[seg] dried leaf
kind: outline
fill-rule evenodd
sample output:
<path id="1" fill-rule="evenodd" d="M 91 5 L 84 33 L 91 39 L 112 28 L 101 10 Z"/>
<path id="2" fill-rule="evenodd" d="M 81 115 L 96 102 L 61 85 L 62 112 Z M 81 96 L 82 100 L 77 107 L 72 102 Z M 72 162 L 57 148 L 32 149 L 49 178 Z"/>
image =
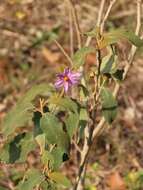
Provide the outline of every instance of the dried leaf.
<path id="1" fill-rule="evenodd" d="M 126 190 L 126 187 L 124 182 L 123 179 L 119 173 L 120 172 L 115 171 L 117 172 L 112 173 L 109 177 L 108 175 L 108 181 L 107 182 L 110 188 L 110 190 Z"/>

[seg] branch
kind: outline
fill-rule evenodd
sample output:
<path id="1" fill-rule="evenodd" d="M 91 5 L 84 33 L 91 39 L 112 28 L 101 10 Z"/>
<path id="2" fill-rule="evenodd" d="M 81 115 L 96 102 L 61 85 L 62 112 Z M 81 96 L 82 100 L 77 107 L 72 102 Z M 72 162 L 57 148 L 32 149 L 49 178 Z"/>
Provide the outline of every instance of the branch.
<path id="1" fill-rule="evenodd" d="M 110 13 L 113 6 L 116 1 L 117 0 L 112 0 L 110 3 L 110 4 L 106 12 L 102 22 L 101 25 L 101 33 L 103 33 L 104 26 L 107 19 Z"/>
<path id="2" fill-rule="evenodd" d="M 54 40 L 54 41 L 63 54 L 67 59 L 72 66 L 73 64 L 72 59 L 70 57 L 66 52 L 59 42 L 56 40 Z"/>
<path id="3" fill-rule="evenodd" d="M 125 79 L 130 68 L 133 62 L 137 49 L 134 45 L 132 45 L 129 55 L 129 57 L 126 65 L 124 69 L 124 74 L 123 79 Z M 141 0 L 137 0 L 137 23 L 135 32 L 138 36 L 141 28 Z M 93 139 L 98 136 L 102 129 L 103 130 L 104 128 L 105 120 L 106 119 L 102 118 L 96 128 L 94 129 L 93 134 Z M 116 97 L 118 93 L 120 88 L 120 84 L 118 83 L 116 83 L 116 84 L 113 91 L 113 95 Z"/>
<path id="4" fill-rule="evenodd" d="M 79 50 L 82 46 L 82 42 L 81 33 L 82 35 L 80 28 L 79 22 L 78 19 L 77 12 L 74 5 L 73 4 L 71 0 L 68 0 L 68 1 L 70 5 L 73 17 L 73 19 L 75 26 L 77 36 L 78 46 Z"/>
<path id="5" fill-rule="evenodd" d="M 100 6 L 97 19 L 97 26 L 100 26 L 101 21 L 104 8 L 105 2 L 105 0 L 102 0 L 100 4 Z M 90 42 L 91 42 L 92 38 L 93 37 L 89 36 L 86 41 L 85 45 L 86 47 L 89 46 Z"/>
<path id="6" fill-rule="evenodd" d="M 74 33 L 73 28 L 73 22 L 71 9 L 69 7 L 69 27 L 70 41 L 70 54 L 72 58 L 74 54 L 74 44 L 73 31 Z"/>
<path id="7" fill-rule="evenodd" d="M 85 174 L 86 168 L 85 170 L 88 157 L 89 152 L 91 147 L 91 145 L 94 139 L 103 131 L 105 127 L 104 128 L 105 120 L 103 116 L 100 121 L 96 127 L 95 126 L 93 131 L 92 127 L 90 130 L 88 127 L 86 127 L 85 132 L 85 139 L 83 149 L 81 153 L 81 162 L 79 170 L 79 172 L 75 187 L 74 186 L 74 190 L 83 190 L 83 178 Z M 129 55 L 128 63 L 125 67 L 125 70 L 123 79 L 125 79 L 130 68 L 133 62 L 134 58 L 137 49 L 133 44 L 132 46 Z M 141 0 L 137 0 L 137 21 L 136 32 L 135 30 L 137 36 L 138 35 L 141 27 Z M 104 18 L 102 23 L 102 27 L 103 27 L 106 20 L 108 16 L 112 6 L 113 6 L 113 3 L 115 3 L 115 0 L 113 0 L 110 5 Z M 114 89 L 113 93 L 115 97 L 117 96 L 120 86 L 119 84 L 116 84 Z M 88 44 L 86 42 L 86 46 L 87 44 L 88 46 L 92 38 L 88 38 Z"/>

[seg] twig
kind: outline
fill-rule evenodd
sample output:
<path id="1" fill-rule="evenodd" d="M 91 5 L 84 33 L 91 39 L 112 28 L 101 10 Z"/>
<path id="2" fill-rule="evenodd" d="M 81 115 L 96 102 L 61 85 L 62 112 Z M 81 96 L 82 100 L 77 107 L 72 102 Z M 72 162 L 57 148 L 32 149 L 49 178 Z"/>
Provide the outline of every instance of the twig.
<path id="1" fill-rule="evenodd" d="M 70 53 L 71 57 L 73 57 L 74 51 L 74 46 L 73 43 L 74 45 L 73 31 L 73 23 L 71 10 L 69 7 L 69 27 L 70 41 Z"/>
<path id="2" fill-rule="evenodd" d="M 74 5 L 73 4 L 71 0 L 68 0 L 71 7 L 73 18 L 73 19 L 75 26 L 77 36 L 78 46 L 79 50 L 82 46 L 82 42 L 81 33 L 82 35 L 80 28 L 79 22 L 78 19 L 77 12 Z"/>
<path id="3" fill-rule="evenodd" d="M 97 26 L 99 27 L 101 22 L 103 13 L 104 7 L 106 1 L 104 0 L 102 0 L 100 6 L 97 20 Z"/>
<path id="4" fill-rule="evenodd" d="M 64 55 L 72 66 L 73 63 L 72 60 L 70 57 L 66 52 L 62 46 L 60 45 L 58 41 L 54 40 L 54 41 Z"/>
<path id="5" fill-rule="evenodd" d="M 100 4 L 100 6 L 98 14 L 97 22 L 97 26 L 100 26 L 100 24 L 102 17 L 101 19 L 102 16 L 105 3 L 105 0 L 102 0 Z M 89 36 L 86 41 L 85 45 L 86 47 L 89 46 L 90 42 L 91 42 L 92 38 L 93 37 Z"/>
<path id="6" fill-rule="evenodd" d="M 109 18 L 113 21 L 114 20 L 125 18 L 123 17 L 128 17 L 133 15 L 137 13 L 136 12 L 135 10 L 124 10 L 126 11 L 119 12 Z"/>
<path id="7" fill-rule="evenodd" d="M 76 149 L 80 154 L 81 152 L 81 150 L 77 143 L 76 144 L 75 140 L 72 140 L 72 142 L 74 145 Z"/>
<path id="8" fill-rule="evenodd" d="M 107 19 L 110 13 L 113 6 L 116 1 L 117 0 L 111 0 L 110 4 L 106 12 L 102 22 L 101 25 L 101 29 L 100 27 L 101 31 L 100 29 L 102 35 L 104 27 L 104 26 Z"/>
<path id="9" fill-rule="evenodd" d="M 83 188 L 83 178 L 85 174 L 85 165 L 89 150 L 89 140 L 88 142 L 89 136 L 89 129 L 87 125 L 84 132 L 84 143 L 83 148 L 81 152 L 81 158 L 79 170 L 75 185 L 73 189 L 74 190 L 82 190 Z"/>
<path id="10" fill-rule="evenodd" d="M 142 0 L 137 0 L 137 24 L 135 34 L 138 35 L 140 31 L 141 27 L 141 12 L 142 6 L 141 8 Z"/>

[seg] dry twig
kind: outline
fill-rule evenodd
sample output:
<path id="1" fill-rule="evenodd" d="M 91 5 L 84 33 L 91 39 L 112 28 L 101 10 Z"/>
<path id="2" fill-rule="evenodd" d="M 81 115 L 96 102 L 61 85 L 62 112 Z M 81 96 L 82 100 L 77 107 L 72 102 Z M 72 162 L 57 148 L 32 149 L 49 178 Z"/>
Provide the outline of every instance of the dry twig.
<path id="1" fill-rule="evenodd" d="M 72 60 L 69 55 L 68 55 L 64 49 L 57 40 L 54 40 L 54 41 L 59 48 L 63 54 L 67 59 L 71 65 L 73 64 Z"/>
<path id="2" fill-rule="evenodd" d="M 78 44 L 78 46 L 79 50 L 82 46 L 82 40 L 81 33 L 82 35 L 80 28 L 80 27 L 78 19 L 77 12 L 74 5 L 73 4 L 71 0 L 68 0 L 68 2 L 70 5 L 72 13 L 74 23 L 76 31 Z"/>

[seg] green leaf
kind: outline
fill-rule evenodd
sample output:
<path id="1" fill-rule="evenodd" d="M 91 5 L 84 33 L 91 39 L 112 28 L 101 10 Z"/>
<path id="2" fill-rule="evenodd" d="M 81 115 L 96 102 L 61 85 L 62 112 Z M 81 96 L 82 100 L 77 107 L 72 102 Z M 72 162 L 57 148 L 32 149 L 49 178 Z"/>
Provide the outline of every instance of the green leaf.
<path id="1" fill-rule="evenodd" d="M 71 182 L 62 174 L 60 173 L 62 172 L 53 172 L 49 174 L 50 179 L 51 179 L 58 184 L 62 185 L 68 188 L 72 187 L 71 186 Z"/>
<path id="2" fill-rule="evenodd" d="M 57 187 L 57 186 L 54 182 L 50 181 L 43 181 L 40 186 L 42 189 L 43 190 L 58 190 Z"/>
<path id="3" fill-rule="evenodd" d="M 93 28 L 91 31 L 85 33 L 85 35 L 92 37 L 98 37 L 100 32 L 100 28 L 98 27 Z"/>
<path id="4" fill-rule="evenodd" d="M 102 61 L 101 68 L 101 73 L 103 74 L 107 74 L 111 73 L 115 70 L 116 66 L 116 64 L 117 56 L 114 54 L 110 55 L 110 54 L 106 56 L 105 56 Z"/>
<path id="5" fill-rule="evenodd" d="M 17 182 L 21 180 L 22 179 L 25 172 L 26 171 L 21 170 L 23 171 L 19 171 L 16 167 L 14 168 L 13 168 L 10 170 L 11 174 L 11 180 L 15 182 Z"/>
<path id="6" fill-rule="evenodd" d="M 89 119 L 88 114 L 86 108 L 82 108 L 81 107 L 80 112 L 79 120 L 82 120 L 87 121 Z"/>
<path id="7" fill-rule="evenodd" d="M 76 113 L 78 111 L 78 107 L 76 103 L 71 99 L 67 97 L 65 98 L 61 98 L 61 100 L 59 102 L 59 106 L 63 107 L 64 108 L 68 111 L 71 111 Z"/>
<path id="8" fill-rule="evenodd" d="M 123 37 L 127 39 L 134 45 L 137 47 L 142 47 L 143 46 L 143 42 L 142 38 L 141 40 L 139 36 L 135 35 L 135 33 L 131 31 L 127 31 L 127 30 L 123 32 Z"/>
<path id="9" fill-rule="evenodd" d="M 54 148 L 50 151 L 44 150 L 43 155 L 42 153 L 41 159 L 42 163 L 46 166 L 48 165 L 51 170 L 53 171 L 58 170 L 61 165 L 65 160 L 64 159 L 65 152 L 59 147 L 52 147 Z"/>
<path id="10" fill-rule="evenodd" d="M 73 137 L 74 133 L 75 133 L 77 128 L 78 128 L 79 120 L 79 115 L 75 113 L 70 113 L 68 117 L 65 121 L 67 131 L 71 139 Z"/>
<path id="11" fill-rule="evenodd" d="M 54 97 L 54 96 L 49 99 L 49 103 L 53 104 L 59 107 L 60 110 L 64 110 L 63 109 L 67 111 L 76 112 L 78 111 L 78 107 L 76 103 L 71 99 L 68 97 L 62 98 Z"/>
<path id="12" fill-rule="evenodd" d="M 134 34 L 136 33 L 127 30 L 121 29 L 118 29 L 111 31 L 104 34 L 103 33 L 103 38 L 101 40 L 99 44 L 100 49 L 104 48 L 105 47 L 118 42 L 119 40 L 126 39 L 131 43 L 137 47 L 139 47 L 143 46 L 143 40 L 139 38 L 140 37 Z"/>
<path id="13" fill-rule="evenodd" d="M 54 162 L 52 164 L 53 170 L 58 170 L 61 165 L 64 161 L 63 156 L 64 158 L 65 151 L 63 151 L 60 147 L 56 147 L 51 151 L 51 155 L 52 155 L 54 159 L 53 158 Z"/>
<path id="14" fill-rule="evenodd" d="M 88 99 L 89 93 L 85 84 L 84 79 L 83 79 L 80 81 L 84 84 L 80 84 L 80 99 L 81 101 L 86 103 Z"/>
<path id="15" fill-rule="evenodd" d="M 143 187 L 143 170 L 138 170 L 140 171 L 133 171 L 129 172 L 127 176 L 125 177 L 125 181 L 128 188 L 128 189 L 135 190 L 141 190 Z"/>
<path id="16" fill-rule="evenodd" d="M 27 158 L 28 153 L 35 149 L 36 147 L 36 145 L 33 137 L 33 133 L 27 133 L 24 138 L 20 141 L 19 145 L 21 149 L 20 156 L 17 162 L 24 162 Z"/>
<path id="17" fill-rule="evenodd" d="M 62 125 L 56 116 L 55 116 L 51 113 L 45 113 L 42 117 L 40 123 L 41 128 L 46 135 L 46 138 L 50 145 L 51 144 L 56 144 L 62 149 L 66 151 L 68 150 L 69 146 L 69 138 L 67 134 L 63 131 Z"/>
<path id="18" fill-rule="evenodd" d="M 84 65 L 86 57 L 89 53 L 94 53 L 95 52 L 95 48 L 89 47 L 84 47 L 82 48 L 76 52 L 73 58 L 74 67 L 76 68 L 80 68 L 79 67 Z"/>
<path id="19" fill-rule="evenodd" d="M 31 168 L 33 169 L 28 170 L 25 175 L 25 180 L 20 182 L 16 188 L 16 190 L 32 190 L 36 185 L 40 184 L 44 177 L 37 169 Z"/>
<path id="20" fill-rule="evenodd" d="M 35 149 L 36 147 L 33 137 L 33 134 L 31 133 L 27 133 L 29 134 L 22 134 L 18 135 L 10 142 L 4 145 L 4 146 L 1 152 L 0 156 L 0 160 L 7 163 L 19 163 L 24 162 L 27 158 L 28 153 Z"/>
<path id="21" fill-rule="evenodd" d="M 23 97 L 21 97 L 17 104 L 6 116 L 2 124 L 3 128 L 2 129 L 2 133 L 6 136 L 10 135 L 10 134 L 14 133 L 14 132 L 18 127 L 22 127 L 30 120 L 31 120 L 33 115 L 32 110 L 34 108 L 31 102 L 39 95 L 48 94 L 53 90 L 49 85 L 45 84 L 39 84 L 41 85 L 36 85 L 29 90 Z"/>
<path id="22" fill-rule="evenodd" d="M 45 136 L 45 134 L 41 134 L 37 136 L 36 137 L 35 139 L 38 144 L 40 148 L 40 153 L 42 154 L 44 152 L 45 148 L 46 141 Z"/>
<path id="23" fill-rule="evenodd" d="M 49 165 L 51 170 L 52 169 L 53 169 L 54 162 L 54 158 L 52 154 L 46 150 L 44 150 L 42 155 L 41 158 L 43 164 L 45 165 Z"/>
<path id="24" fill-rule="evenodd" d="M 87 124 L 87 122 L 89 119 L 89 118 L 86 108 L 82 108 L 80 109 L 79 122 L 79 127 L 78 134 L 78 138 L 77 142 L 79 142 L 84 136 L 84 130 Z"/>
<path id="25" fill-rule="evenodd" d="M 102 112 L 105 119 L 108 123 L 112 123 L 115 118 L 117 114 L 117 103 L 114 97 L 110 91 L 109 89 L 105 88 L 104 87 L 101 91 L 101 98 Z"/>

